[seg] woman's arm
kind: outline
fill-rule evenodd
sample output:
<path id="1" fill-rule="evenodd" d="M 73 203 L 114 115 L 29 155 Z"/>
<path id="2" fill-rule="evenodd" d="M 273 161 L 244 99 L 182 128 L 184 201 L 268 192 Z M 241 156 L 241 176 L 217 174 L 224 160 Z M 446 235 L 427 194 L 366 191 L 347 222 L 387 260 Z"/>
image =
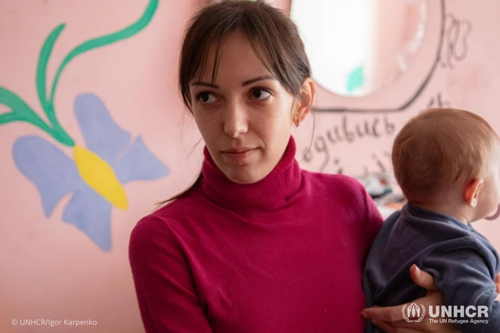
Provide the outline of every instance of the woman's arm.
<path id="1" fill-rule="evenodd" d="M 402 312 L 404 304 L 391 307 L 375 307 L 364 309 L 361 314 L 381 330 L 387 333 L 420 333 L 424 332 L 459 333 L 460 331 L 456 325 L 448 324 L 433 324 L 426 318 L 418 323 L 410 323 L 403 319 Z M 410 269 L 410 275 L 415 284 L 423 288 L 427 289 L 427 296 L 416 300 L 413 303 L 422 304 L 428 309 L 429 305 L 436 306 L 444 305 L 443 297 L 437 288 L 433 277 L 429 274 L 420 270 L 415 264 Z"/>
<path id="2" fill-rule="evenodd" d="M 141 316 L 147 333 L 180 332 L 189 332 L 212 333 L 211 329 L 203 307 L 198 297 L 193 279 L 179 243 L 164 221 L 150 216 L 141 220 L 132 231 L 129 247 L 129 258 L 132 270 Z"/>

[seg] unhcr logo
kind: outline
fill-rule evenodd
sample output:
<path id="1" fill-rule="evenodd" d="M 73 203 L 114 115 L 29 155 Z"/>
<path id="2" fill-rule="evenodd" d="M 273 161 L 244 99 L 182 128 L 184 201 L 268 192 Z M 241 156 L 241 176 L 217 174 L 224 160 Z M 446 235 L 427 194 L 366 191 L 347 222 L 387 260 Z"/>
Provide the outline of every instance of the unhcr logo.
<path id="1" fill-rule="evenodd" d="M 415 303 L 411 303 L 408 307 L 406 303 L 403 307 L 402 310 L 403 317 L 407 322 L 414 323 L 422 321 L 425 317 L 426 311 L 425 307 L 421 304 L 420 307 L 416 304 Z M 409 319 L 411 318 L 419 318 L 417 319 Z"/>
<path id="2" fill-rule="evenodd" d="M 435 306 L 437 307 L 430 306 L 429 311 L 429 316 L 437 319 L 429 319 L 430 323 L 437 323 L 470 324 L 488 324 L 489 320 L 487 319 L 474 319 L 477 318 L 488 318 L 489 316 L 488 312 L 489 310 L 488 306 L 466 306 Z M 440 314 L 441 311 L 441 317 L 439 320 Z"/>
<path id="3" fill-rule="evenodd" d="M 455 324 L 488 324 L 489 310 L 487 306 L 440 306 L 429 306 L 429 322 L 432 324 L 444 323 Z M 410 304 L 405 304 L 402 308 L 402 313 L 403 317 L 407 322 L 414 323 L 421 322 L 424 318 L 426 314 L 426 308 L 422 305 L 418 306 L 415 302 Z M 478 318 L 486 318 L 484 319 L 475 319 Z"/>

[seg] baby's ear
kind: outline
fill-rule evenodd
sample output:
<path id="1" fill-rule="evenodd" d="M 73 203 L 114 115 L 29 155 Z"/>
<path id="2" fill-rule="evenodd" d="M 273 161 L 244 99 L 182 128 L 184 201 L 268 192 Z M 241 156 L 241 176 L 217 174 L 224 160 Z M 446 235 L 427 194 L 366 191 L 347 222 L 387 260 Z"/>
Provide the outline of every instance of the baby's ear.
<path id="1" fill-rule="evenodd" d="M 475 178 L 466 184 L 464 191 L 464 199 L 467 204 L 471 207 L 475 208 L 477 206 L 479 195 L 480 192 L 484 183 L 484 180 L 480 178 Z"/>

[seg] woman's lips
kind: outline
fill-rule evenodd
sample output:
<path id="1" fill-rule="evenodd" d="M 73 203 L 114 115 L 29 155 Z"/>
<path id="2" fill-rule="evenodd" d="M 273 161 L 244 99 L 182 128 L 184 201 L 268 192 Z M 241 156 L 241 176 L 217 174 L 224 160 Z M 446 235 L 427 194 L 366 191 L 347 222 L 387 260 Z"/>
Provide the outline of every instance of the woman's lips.
<path id="1" fill-rule="evenodd" d="M 258 148 L 237 148 L 239 149 L 235 149 L 225 150 L 221 152 L 224 157 L 228 160 L 234 162 L 242 162 L 255 152 L 256 152 Z"/>

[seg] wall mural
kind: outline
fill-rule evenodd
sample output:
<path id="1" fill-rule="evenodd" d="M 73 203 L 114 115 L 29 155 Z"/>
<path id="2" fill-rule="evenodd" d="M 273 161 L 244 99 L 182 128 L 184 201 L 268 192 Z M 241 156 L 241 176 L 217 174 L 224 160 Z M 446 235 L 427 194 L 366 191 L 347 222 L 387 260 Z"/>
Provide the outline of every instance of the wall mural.
<path id="1" fill-rule="evenodd" d="M 310 145 L 299 150 L 299 158 L 307 168 L 323 172 L 353 174 L 350 164 L 345 162 L 349 148 L 375 140 L 383 142 L 378 149 L 371 149 L 361 162 L 365 172 L 385 172 L 391 170 L 389 139 L 393 138 L 402 124 L 398 115 L 415 107 L 416 102 L 427 99 L 421 107 L 439 107 L 452 105 L 445 87 L 428 92 L 431 81 L 439 71 L 454 72 L 468 56 L 468 40 L 473 32 L 472 23 L 447 9 L 445 0 L 431 1 L 427 0 L 395 1 L 354 0 L 350 2 L 314 0 L 293 0 L 290 4 L 290 15 L 297 23 L 304 38 L 318 87 L 318 101 L 314 111 L 329 117 L 328 123 L 323 120 Z M 69 52 L 58 67 L 52 85 L 48 85 L 47 68 L 53 48 L 66 24 L 61 24 L 48 35 L 40 52 L 36 75 L 36 88 L 41 107 L 48 121 L 44 121 L 21 97 L 4 87 L 0 87 L 0 104 L 6 105 L 11 111 L 0 115 L 0 125 L 19 121 L 30 123 L 48 134 L 50 138 L 35 135 L 19 137 L 13 146 L 13 157 L 18 170 L 37 187 L 45 216 L 50 217 L 58 203 L 67 195 L 72 196 L 64 211 L 61 219 L 82 231 L 103 251 L 111 251 L 111 213 L 113 207 L 124 210 L 128 208 L 127 194 L 124 186 L 132 181 L 157 180 L 169 174 L 169 168 L 150 151 L 140 135 L 132 139 L 132 134 L 115 122 L 102 97 L 95 93 L 83 92 L 74 98 L 74 114 L 84 141 L 77 144 L 58 121 L 54 99 L 60 77 L 67 66 L 73 59 L 89 51 L 127 39 L 142 31 L 151 21 L 157 9 L 158 0 L 151 0 L 139 20 L 119 31 L 84 42 Z M 368 16 L 378 12 L 393 17 L 402 17 L 401 29 L 383 25 L 376 34 L 368 23 L 391 21 Z M 385 53 L 372 55 L 380 64 L 372 63 L 367 56 L 353 59 L 353 55 L 368 53 L 378 49 Z M 379 35 L 388 35 L 399 41 L 395 44 L 385 43 Z M 326 28 L 326 35 L 320 35 L 325 22 L 344 26 Z M 73 156 L 67 156 L 60 146 L 72 147 Z M 327 70 L 338 70 L 345 67 L 340 75 L 330 75 Z M 401 86 L 407 87 L 405 95 L 394 92 Z M 332 11 L 343 15 L 337 20 L 331 20 Z M 393 30 L 402 31 L 401 36 L 391 36 Z M 353 44 L 366 40 L 370 41 L 369 45 Z M 335 12 L 334 6 L 348 6 Z M 342 58 L 338 50 L 349 51 Z M 374 3 L 384 7 L 373 10 Z M 344 33 L 345 27 L 349 27 L 349 34 Z M 416 67 L 420 68 L 418 72 L 410 71 Z M 336 35 L 332 31 L 343 32 Z"/>
<path id="2" fill-rule="evenodd" d="M 468 40 L 473 30 L 472 22 L 446 10 L 446 0 L 382 1 L 356 0 L 348 4 L 338 1 L 327 2 L 320 0 L 292 0 L 290 7 L 290 17 L 295 20 L 304 39 L 318 89 L 317 103 L 314 109 L 322 118 L 319 128 L 315 130 L 311 143 L 302 149 L 300 159 L 307 168 L 322 172 L 337 173 L 352 173 L 342 162 L 343 153 L 352 154 L 352 151 L 341 149 L 342 153 L 334 153 L 340 147 L 359 145 L 362 140 L 375 140 L 393 138 L 402 124 L 398 115 L 410 109 L 425 96 L 429 99 L 424 107 L 448 107 L 453 106 L 441 90 L 429 93 L 429 85 L 439 70 L 453 71 L 468 56 Z M 362 160 L 366 174 L 369 165 L 372 172 L 385 172 L 391 170 L 390 148 L 384 144 Z M 381 67 L 392 74 L 385 77 L 369 59 L 351 59 L 369 47 L 376 50 L 372 57 L 381 63 Z M 390 17 L 402 18 L 401 29 L 395 29 L 387 23 L 380 28 L 367 16 L 377 12 L 388 15 L 378 17 L 379 22 L 391 22 Z M 392 36 L 391 28 L 407 34 L 398 38 L 396 44 L 382 40 L 387 35 Z M 343 36 L 353 34 L 363 41 L 372 38 L 368 46 L 358 45 Z M 331 17 L 335 6 L 341 6 L 337 11 L 344 21 L 339 23 Z M 339 64 L 331 65 L 330 59 L 336 59 L 346 64 L 344 73 L 339 72 Z M 402 85 L 407 88 L 403 97 L 400 92 Z M 361 26 L 370 21 L 377 29 L 370 26 Z M 330 78 L 337 75 L 343 78 L 339 81 Z M 365 85 L 369 85 L 363 92 L 358 90 Z M 410 72 L 413 67 L 419 67 L 418 71 Z M 343 23 L 342 27 L 328 26 Z M 331 40 L 332 45 L 328 46 L 325 40 Z M 341 31 L 342 35 L 337 36 L 334 31 Z M 375 77 L 370 86 L 370 75 Z M 378 10 L 372 10 L 375 4 L 379 6 Z M 326 29 L 323 36 L 317 32 Z M 398 15 L 390 11 L 399 9 Z M 344 30 L 350 30 L 350 34 L 344 34 Z M 385 53 L 377 54 L 381 48 Z M 323 117 L 328 115 L 328 123 Z M 343 57 L 338 53 L 347 53 Z M 360 7 L 367 12 L 362 13 Z M 395 68 L 388 68 L 392 64 Z"/>
<path id="3" fill-rule="evenodd" d="M 75 58 L 91 50 L 115 43 L 130 38 L 145 28 L 151 21 L 157 9 L 158 0 L 151 0 L 141 18 L 129 26 L 117 32 L 89 40 L 75 47 L 62 61 L 57 70 L 51 87 L 48 87 L 47 67 L 54 46 L 66 24 L 61 24 L 52 31 L 46 39 L 40 52 L 36 76 L 36 87 L 40 104 L 49 122 L 44 121 L 21 97 L 4 87 L 0 87 L 0 103 L 8 107 L 11 111 L 0 115 L 0 125 L 16 122 L 27 122 L 37 127 L 49 135 L 50 139 L 35 135 L 19 137 L 13 147 L 13 157 L 18 170 L 36 186 L 40 194 L 43 210 L 46 217 L 51 216 L 55 207 L 65 195 L 71 194 L 71 198 L 64 210 L 62 220 L 75 226 L 84 233 L 103 251 L 111 251 L 111 214 L 113 206 L 126 211 L 129 205 L 124 185 L 133 181 L 157 180 L 169 174 L 169 168 L 152 153 L 144 143 L 140 135 L 133 139 L 131 133 L 116 124 L 101 97 L 92 93 L 81 93 L 74 99 L 74 113 L 85 142 L 80 144 L 75 142 L 70 135 L 60 124 L 57 118 L 54 100 L 60 76 L 69 63 Z M 59 148 L 61 145 L 73 148 L 73 157 L 68 156 Z"/>

